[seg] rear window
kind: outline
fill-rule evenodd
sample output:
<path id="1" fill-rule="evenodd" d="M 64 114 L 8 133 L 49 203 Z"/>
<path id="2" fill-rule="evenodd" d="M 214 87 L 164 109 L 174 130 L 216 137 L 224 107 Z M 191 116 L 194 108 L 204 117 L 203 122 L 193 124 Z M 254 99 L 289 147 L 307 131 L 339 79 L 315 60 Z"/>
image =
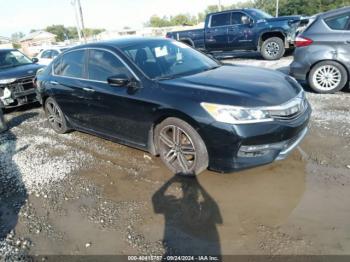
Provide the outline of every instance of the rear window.
<path id="1" fill-rule="evenodd" d="M 349 19 L 350 17 L 350 13 L 345 13 L 347 14 L 344 14 L 329 18 L 325 19 L 326 24 L 332 29 L 335 30 L 348 30 Z"/>
<path id="2" fill-rule="evenodd" d="M 214 15 L 213 14 L 211 18 L 211 22 L 210 26 L 213 27 L 221 26 L 230 25 L 231 21 L 231 13 L 229 12 L 225 13 L 219 14 Z"/>

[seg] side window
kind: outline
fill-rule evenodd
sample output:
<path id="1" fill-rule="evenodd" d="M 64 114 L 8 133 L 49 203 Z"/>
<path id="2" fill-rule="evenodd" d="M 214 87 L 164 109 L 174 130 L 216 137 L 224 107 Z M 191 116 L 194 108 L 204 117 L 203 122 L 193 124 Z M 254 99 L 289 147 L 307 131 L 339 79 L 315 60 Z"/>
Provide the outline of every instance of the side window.
<path id="1" fill-rule="evenodd" d="M 336 30 L 348 30 L 348 27 L 350 15 L 349 13 L 345 14 L 344 14 L 326 19 L 325 21 L 326 23 L 331 29 Z"/>
<path id="2" fill-rule="evenodd" d="M 213 14 L 211 18 L 211 22 L 210 26 L 213 27 L 221 26 L 230 25 L 231 21 L 231 13 L 229 12 L 225 13 L 219 14 L 214 15 Z"/>
<path id="3" fill-rule="evenodd" d="M 242 16 L 244 16 L 244 14 L 240 12 L 233 12 L 231 18 L 231 24 L 234 25 L 238 24 L 242 24 Z"/>
<path id="4" fill-rule="evenodd" d="M 51 54 L 51 58 L 54 58 L 59 55 L 59 52 L 56 50 L 52 50 Z"/>
<path id="5" fill-rule="evenodd" d="M 57 60 L 54 65 L 54 74 L 62 76 L 81 78 L 83 78 L 84 74 L 84 63 L 85 51 L 83 50 L 76 50 L 78 51 L 73 51 L 66 54 L 61 57 L 61 59 Z"/>
<path id="6" fill-rule="evenodd" d="M 43 52 L 41 56 L 41 58 L 51 58 L 51 50 L 47 50 Z"/>
<path id="7" fill-rule="evenodd" d="M 88 66 L 88 78 L 92 80 L 102 81 L 106 81 L 108 77 L 119 75 L 125 75 L 131 78 L 131 74 L 125 66 L 118 58 L 108 51 L 90 49 L 89 53 Z"/>

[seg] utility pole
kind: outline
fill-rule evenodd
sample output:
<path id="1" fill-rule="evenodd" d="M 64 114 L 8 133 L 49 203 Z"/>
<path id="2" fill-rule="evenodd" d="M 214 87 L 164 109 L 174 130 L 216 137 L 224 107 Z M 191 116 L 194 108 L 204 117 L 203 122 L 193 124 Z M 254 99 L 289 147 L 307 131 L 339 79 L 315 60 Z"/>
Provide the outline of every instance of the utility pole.
<path id="1" fill-rule="evenodd" d="M 221 11 L 222 11 L 221 0 L 218 0 L 219 4 L 218 5 L 218 10 Z"/>
<path id="2" fill-rule="evenodd" d="M 276 0 L 276 17 L 280 16 L 279 15 L 279 0 Z"/>
<path id="3" fill-rule="evenodd" d="M 82 40 L 81 31 L 79 21 L 79 16 L 78 11 L 76 7 L 76 0 L 72 0 L 71 3 L 73 5 L 75 14 L 76 26 L 77 31 L 79 39 L 79 42 L 83 41 Z"/>
<path id="4" fill-rule="evenodd" d="M 80 16 L 81 24 L 81 29 L 83 30 L 81 30 L 83 38 L 84 38 L 84 42 L 86 43 L 85 29 L 84 24 L 83 14 L 81 5 L 80 0 L 77 0 L 78 7 Z"/>

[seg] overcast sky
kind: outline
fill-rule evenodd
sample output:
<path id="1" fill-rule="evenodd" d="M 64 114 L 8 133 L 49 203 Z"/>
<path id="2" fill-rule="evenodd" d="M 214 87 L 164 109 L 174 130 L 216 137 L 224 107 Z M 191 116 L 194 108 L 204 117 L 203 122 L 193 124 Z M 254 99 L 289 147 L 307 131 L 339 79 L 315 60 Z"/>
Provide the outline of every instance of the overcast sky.
<path id="1" fill-rule="evenodd" d="M 136 27 L 140 27 L 154 14 L 161 16 L 166 15 L 174 15 L 180 13 L 186 13 L 197 14 L 205 9 L 207 5 L 217 4 L 219 0 L 81 0 L 86 27 L 113 29 L 118 29 L 125 26 Z M 74 10 L 71 4 L 71 0 L 0 0 L 1 11 L 0 20 L 0 36 L 5 36 L 10 37 L 12 33 L 20 31 L 26 34 L 32 29 L 40 29 L 53 24 L 63 24 L 67 26 L 75 26 L 75 19 Z M 237 2 L 237 0 L 220 0 L 223 5 L 231 4 Z"/>

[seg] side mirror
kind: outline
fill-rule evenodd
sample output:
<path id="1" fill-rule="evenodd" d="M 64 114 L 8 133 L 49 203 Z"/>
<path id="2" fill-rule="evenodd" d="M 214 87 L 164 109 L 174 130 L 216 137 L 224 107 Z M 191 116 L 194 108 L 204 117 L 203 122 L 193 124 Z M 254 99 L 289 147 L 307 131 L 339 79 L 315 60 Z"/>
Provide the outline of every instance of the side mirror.
<path id="1" fill-rule="evenodd" d="M 107 80 L 108 84 L 112 86 L 123 87 L 127 87 L 128 85 L 131 81 L 126 75 L 119 75 L 117 76 L 113 76 L 108 78 Z"/>
<path id="2" fill-rule="evenodd" d="M 39 61 L 40 60 L 36 57 L 32 58 L 32 60 L 33 63 L 38 63 Z"/>
<path id="3" fill-rule="evenodd" d="M 242 24 L 247 25 L 252 25 L 253 23 L 253 21 L 249 18 L 251 17 L 246 16 L 242 16 L 241 20 Z"/>

